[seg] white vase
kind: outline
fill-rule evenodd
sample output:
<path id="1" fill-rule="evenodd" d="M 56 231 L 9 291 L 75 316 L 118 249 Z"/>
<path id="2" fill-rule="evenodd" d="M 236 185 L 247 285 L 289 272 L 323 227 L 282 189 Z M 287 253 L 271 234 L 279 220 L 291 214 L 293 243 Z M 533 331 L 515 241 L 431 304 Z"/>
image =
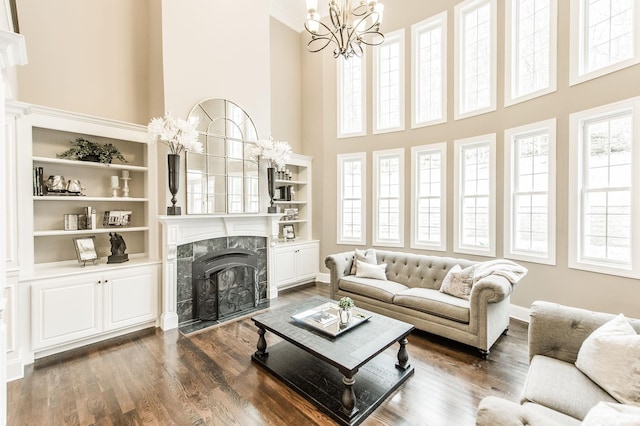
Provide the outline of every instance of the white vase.
<path id="1" fill-rule="evenodd" d="M 352 316 L 352 312 L 350 308 L 344 309 L 346 308 L 340 308 L 339 311 L 340 324 L 349 324 L 351 321 Z"/>

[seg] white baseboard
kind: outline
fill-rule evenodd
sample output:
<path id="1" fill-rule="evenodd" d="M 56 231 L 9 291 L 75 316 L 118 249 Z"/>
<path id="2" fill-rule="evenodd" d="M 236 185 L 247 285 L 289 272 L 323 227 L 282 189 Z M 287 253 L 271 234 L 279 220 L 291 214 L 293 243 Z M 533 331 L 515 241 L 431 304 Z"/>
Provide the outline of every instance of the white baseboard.
<path id="1" fill-rule="evenodd" d="M 530 308 L 522 307 L 517 305 L 511 304 L 510 307 L 510 317 L 524 322 L 529 323 L 530 321 Z"/>
<path id="2" fill-rule="evenodd" d="M 6 369 L 7 379 L 6 377 L 7 382 L 13 381 L 24 377 L 24 367 L 22 361 L 18 359 L 19 360 L 14 360 L 7 362 Z"/>
<path id="3" fill-rule="evenodd" d="M 316 282 L 325 283 L 327 284 L 330 283 L 330 274 L 328 273 L 318 273 L 316 276 Z"/>

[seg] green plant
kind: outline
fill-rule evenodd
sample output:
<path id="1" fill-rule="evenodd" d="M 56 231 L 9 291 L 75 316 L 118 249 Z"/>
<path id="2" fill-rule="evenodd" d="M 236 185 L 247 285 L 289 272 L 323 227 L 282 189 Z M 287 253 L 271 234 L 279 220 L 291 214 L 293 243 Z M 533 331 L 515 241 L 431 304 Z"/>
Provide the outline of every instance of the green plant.
<path id="1" fill-rule="evenodd" d="M 110 164 L 115 158 L 125 163 L 127 162 L 124 157 L 120 152 L 117 147 L 110 143 L 102 145 L 91 141 L 82 137 L 80 137 L 70 142 L 70 148 L 62 153 L 57 154 L 57 158 L 85 161 L 91 161 L 92 158 L 101 163 Z"/>
<path id="2" fill-rule="evenodd" d="M 338 301 L 338 306 L 342 309 L 350 309 L 355 307 L 355 304 L 353 300 L 349 297 L 343 297 Z"/>

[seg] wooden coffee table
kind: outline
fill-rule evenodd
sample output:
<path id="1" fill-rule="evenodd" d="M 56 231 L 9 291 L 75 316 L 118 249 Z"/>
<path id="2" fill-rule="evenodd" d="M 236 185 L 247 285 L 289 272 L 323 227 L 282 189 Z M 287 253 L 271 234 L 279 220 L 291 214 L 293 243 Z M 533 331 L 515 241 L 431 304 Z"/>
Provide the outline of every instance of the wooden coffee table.
<path id="1" fill-rule="evenodd" d="M 410 324 L 370 312 L 372 316 L 368 321 L 336 337 L 332 337 L 294 321 L 291 316 L 331 301 L 319 296 L 304 302 L 280 307 L 252 318 L 258 329 L 257 351 L 252 355 L 252 360 L 273 374 L 339 423 L 347 425 L 358 425 L 393 392 L 414 373 L 406 348 L 408 335 L 415 328 Z M 268 330 L 285 340 L 268 348 L 264 336 Z M 397 358 L 381 353 L 396 342 L 400 345 Z"/>

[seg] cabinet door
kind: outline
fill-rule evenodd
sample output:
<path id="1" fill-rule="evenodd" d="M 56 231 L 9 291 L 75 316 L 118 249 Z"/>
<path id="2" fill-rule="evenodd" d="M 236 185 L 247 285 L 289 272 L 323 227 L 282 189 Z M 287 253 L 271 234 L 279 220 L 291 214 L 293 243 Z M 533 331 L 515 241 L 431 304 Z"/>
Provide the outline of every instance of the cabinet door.
<path id="1" fill-rule="evenodd" d="M 295 249 L 288 247 L 284 249 L 278 248 L 274 255 L 275 259 L 275 276 L 276 286 L 279 287 L 287 285 L 296 282 L 297 279 L 296 274 L 296 268 Z"/>
<path id="2" fill-rule="evenodd" d="M 101 320 L 102 316 L 101 301 L 101 278 L 99 274 L 91 274 L 80 277 L 60 279 L 34 283 L 31 288 L 32 336 L 33 350 L 73 341 L 93 335 L 101 331 L 102 327 Z"/>
<path id="3" fill-rule="evenodd" d="M 319 252 L 318 243 L 311 243 L 304 246 L 300 246 L 297 251 L 296 261 L 297 271 L 297 276 L 298 280 L 306 280 L 315 279 L 319 269 L 318 262 Z"/>
<path id="4" fill-rule="evenodd" d="M 121 271 L 105 274 L 105 331 L 130 326 L 157 319 L 158 301 L 158 265 L 127 269 Z"/>

